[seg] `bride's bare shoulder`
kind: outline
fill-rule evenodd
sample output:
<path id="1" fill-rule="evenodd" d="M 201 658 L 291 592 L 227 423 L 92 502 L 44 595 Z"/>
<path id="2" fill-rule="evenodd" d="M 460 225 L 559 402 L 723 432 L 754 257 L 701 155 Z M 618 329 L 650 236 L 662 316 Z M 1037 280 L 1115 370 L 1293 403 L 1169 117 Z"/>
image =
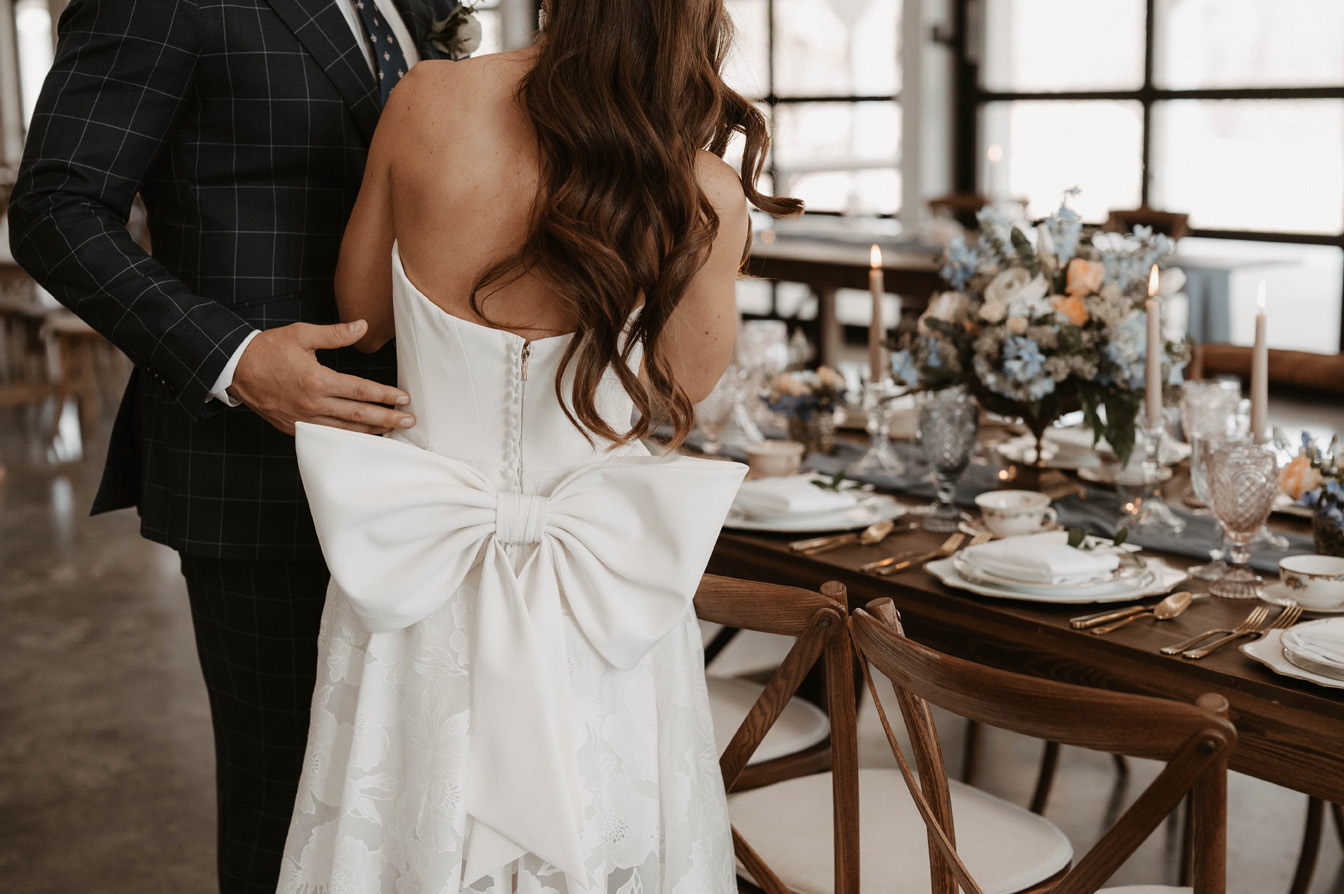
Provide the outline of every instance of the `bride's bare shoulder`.
<path id="1" fill-rule="evenodd" d="M 411 111 L 418 116 L 455 115 L 476 107 L 491 106 L 502 101 L 511 102 L 525 73 L 529 68 L 534 51 L 527 49 L 487 55 L 459 61 L 426 60 L 415 65 L 393 90 L 389 99 L 388 110 Z"/>

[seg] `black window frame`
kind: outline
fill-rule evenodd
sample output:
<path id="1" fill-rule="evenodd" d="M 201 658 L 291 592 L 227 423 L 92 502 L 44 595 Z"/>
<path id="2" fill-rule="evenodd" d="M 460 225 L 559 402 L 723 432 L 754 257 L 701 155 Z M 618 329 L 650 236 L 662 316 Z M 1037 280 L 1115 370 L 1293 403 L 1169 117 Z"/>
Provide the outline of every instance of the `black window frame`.
<path id="1" fill-rule="evenodd" d="M 1142 139 L 1140 179 L 1142 204 L 1149 204 L 1151 188 L 1154 107 L 1165 102 L 1184 100 L 1280 100 L 1323 99 L 1344 100 L 1344 85 L 1295 87 L 1178 89 L 1162 88 L 1154 83 L 1157 0 L 1145 0 L 1143 83 L 1134 90 L 1062 91 L 1015 91 L 986 89 L 981 83 L 979 62 L 984 48 L 970 44 L 978 36 L 972 23 L 984 23 L 984 0 L 956 0 L 952 8 L 955 55 L 954 72 L 954 185 L 957 192 L 972 193 L 985 186 L 979 182 L 979 153 L 981 110 L 990 103 L 1021 101 L 1115 101 L 1138 102 L 1142 109 Z M 1334 247 L 1344 254 L 1344 230 L 1336 234 L 1192 227 L 1187 235 L 1204 238 Z M 1344 352 L 1344 315 L 1342 311 L 1338 348 Z M 1344 312 L 1344 285 L 1339 302 Z"/>

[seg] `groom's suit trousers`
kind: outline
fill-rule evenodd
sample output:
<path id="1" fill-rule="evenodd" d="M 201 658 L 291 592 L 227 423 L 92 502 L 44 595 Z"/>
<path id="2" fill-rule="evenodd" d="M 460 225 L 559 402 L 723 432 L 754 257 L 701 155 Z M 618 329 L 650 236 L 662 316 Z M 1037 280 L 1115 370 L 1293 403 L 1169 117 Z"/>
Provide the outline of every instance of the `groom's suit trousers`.
<path id="1" fill-rule="evenodd" d="M 215 736 L 216 779 L 218 796 L 218 869 L 221 890 L 230 894 L 274 894 L 305 749 L 317 661 L 316 643 L 329 575 L 322 562 L 276 562 L 205 558 L 182 555 L 182 570 L 187 582 L 198 653 L 207 688 Z"/>

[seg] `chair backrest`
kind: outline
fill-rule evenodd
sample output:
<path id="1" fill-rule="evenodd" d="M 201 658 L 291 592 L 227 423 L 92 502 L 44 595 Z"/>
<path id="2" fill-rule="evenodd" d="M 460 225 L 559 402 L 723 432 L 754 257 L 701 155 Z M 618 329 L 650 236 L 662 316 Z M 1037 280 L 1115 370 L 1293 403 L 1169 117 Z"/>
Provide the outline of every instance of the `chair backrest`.
<path id="1" fill-rule="evenodd" d="M 1147 226 L 1156 233 L 1166 235 L 1175 240 L 1183 238 L 1189 231 L 1188 222 L 1189 214 L 1163 211 L 1146 206 L 1133 209 L 1114 209 L 1109 212 L 1107 221 L 1103 225 L 1102 229 L 1109 232 L 1129 233 L 1136 226 Z"/>
<path id="2" fill-rule="evenodd" d="M 1106 691 L 1045 680 L 991 668 L 932 650 L 905 637 L 892 600 L 882 598 L 855 612 L 850 622 L 852 640 L 894 754 L 928 831 L 933 894 L 981 891 L 957 855 L 947 778 L 928 704 L 935 704 L 963 717 L 1049 741 L 1166 762 L 1166 767 L 1104 835 L 1072 868 L 1049 888 L 1051 894 L 1089 894 L 1096 891 L 1190 792 L 1194 827 L 1193 881 L 1195 894 L 1221 894 L 1225 889 L 1227 759 L 1237 734 L 1226 717 L 1227 703 L 1220 695 L 1202 695 L 1197 704 Z M 871 680 L 869 662 L 893 683 L 911 741 L 919 774 L 918 781 L 904 758 Z"/>
<path id="3" fill-rule="evenodd" d="M 857 894 L 859 873 L 857 730 L 852 648 L 848 637 L 846 587 L 836 582 L 827 583 L 819 591 L 705 575 L 694 599 L 698 618 L 726 626 L 793 637 L 793 645 L 721 755 L 720 764 L 726 789 L 732 793 L 753 753 L 814 665 L 823 660 L 830 727 L 830 748 L 833 786 L 835 894 Z M 767 894 L 789 894 L 789 889 L 734 828 L 734 849 L 739 860 Z"/>

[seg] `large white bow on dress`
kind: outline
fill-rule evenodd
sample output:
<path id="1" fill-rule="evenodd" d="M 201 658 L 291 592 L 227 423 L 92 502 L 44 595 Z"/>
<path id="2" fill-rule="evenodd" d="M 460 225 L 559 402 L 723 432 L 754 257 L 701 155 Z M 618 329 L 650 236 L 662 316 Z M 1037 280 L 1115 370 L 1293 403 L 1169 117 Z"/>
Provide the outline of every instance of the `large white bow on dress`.
<path id="1" fill-rule="evenodd" d="M 464 887 L 530 851 L 586 885 L 578 776 L 569 735 L 568 687 L 561 598 L 593 648 L 616 668 L 630 669 L 685 616 L 746 467 L 739 464 L 683 457 L 615 456 L 572 471 L 546 496 L 499 491 L 471 465 L 395 440 L 297 422 L 296 439 L 300 469 L 321 544 L 335 583 L 371 633 L 396 631 L 423 620 L 440 608 L 479 563 L 482 574 L 471 671 L 467 809 L 469 820 Z M 518 572 L 502 543 L 538 543 Z"/>

